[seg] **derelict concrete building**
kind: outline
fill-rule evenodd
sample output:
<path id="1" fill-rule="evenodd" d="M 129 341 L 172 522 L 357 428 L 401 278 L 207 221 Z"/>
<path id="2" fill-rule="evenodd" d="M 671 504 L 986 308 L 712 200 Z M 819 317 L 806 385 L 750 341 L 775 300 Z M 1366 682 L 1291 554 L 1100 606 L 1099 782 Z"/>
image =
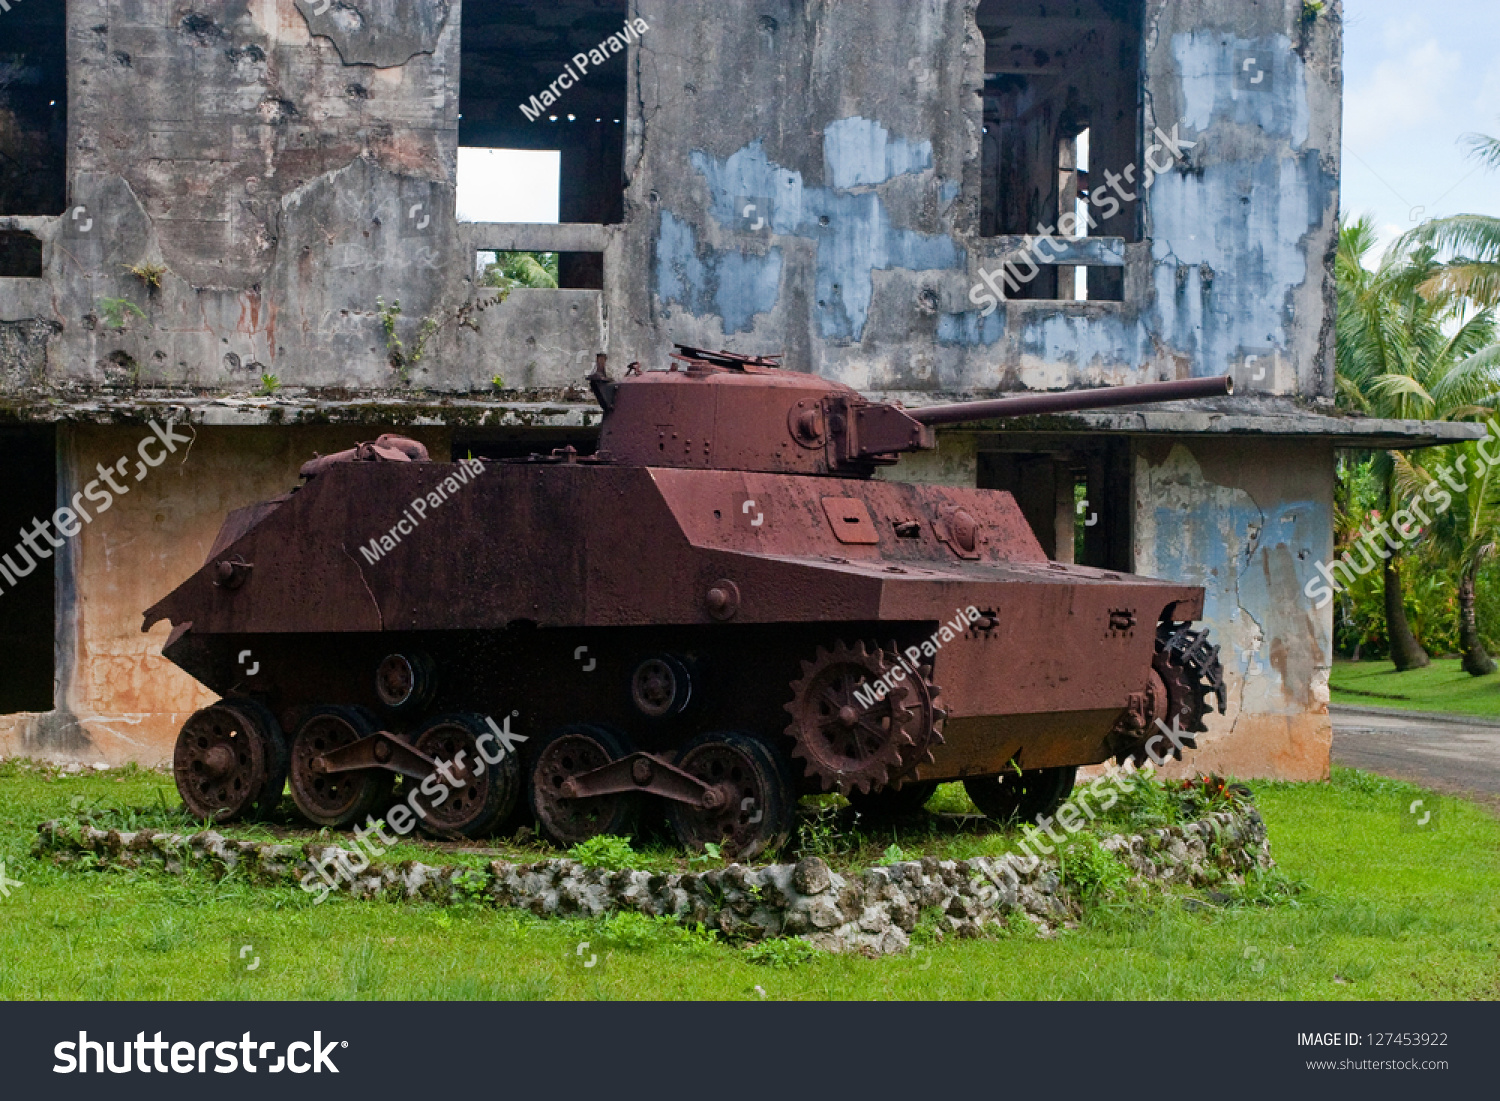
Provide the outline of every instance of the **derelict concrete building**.
<path id="1" fill-rule="evenodd" d="M 601 349 L 615 363 L 663 364 L 674 343 L 785 355 L 787 363 L 908 404 L 1233 372 L 1240 395 L 1209 406 L 1057 417 L 947 432 L 938 455 L 906 461 L 891 476 L 1011 489 L 1055 558 L 1200 582 L 1229 676 L 1231 704 L 1191 763 L 1252 776 L 1317 777 L 1327 773 L 1331 612 L 1304 595 L 1317 561 L 1330 558 L 1335 447 L 1418 445 L 1415 426 L 1333 418 L 1333 256 L 1338 212 L 1341 8 L 1282 0 L 547 0 L 12 0 L 0 19 L 0 455 L 6 472 L 0 543 L 18 577 L 0 580 L 0 752 L 89 761 L 160 763 L 205 691 L 158 655 L 167 625 L 143 636 L 139 613 L 202 562 L 226 510 L 286 491 L 304 460 L 395 428 L 424 440 L 438 457 L 589 447 L 600 416 L 582 381 Z M 460 149 L 556 151 L 558 224 L 458 221 Z M 480 284 L 477 256 L 497 250 L 558 252 L 559 288 L 498 291 Z"/>

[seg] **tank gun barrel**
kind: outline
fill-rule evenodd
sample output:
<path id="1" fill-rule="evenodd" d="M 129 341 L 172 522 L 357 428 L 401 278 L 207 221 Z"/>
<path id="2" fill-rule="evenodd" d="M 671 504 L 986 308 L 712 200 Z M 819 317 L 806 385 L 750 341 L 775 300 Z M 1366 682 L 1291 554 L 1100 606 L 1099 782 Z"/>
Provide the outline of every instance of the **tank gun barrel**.
<path id="1" fill-rule="evenodd" d="M 1145 403 L 1225 396 L 1234 393 L 1232 376 L 1213 377 L 1105 388 L 1035 394 L 972 402 L 947 404 L 903 410 L 911 419 L 928 426 L 945 425 L 993 419 L 1069 412 Z"/>

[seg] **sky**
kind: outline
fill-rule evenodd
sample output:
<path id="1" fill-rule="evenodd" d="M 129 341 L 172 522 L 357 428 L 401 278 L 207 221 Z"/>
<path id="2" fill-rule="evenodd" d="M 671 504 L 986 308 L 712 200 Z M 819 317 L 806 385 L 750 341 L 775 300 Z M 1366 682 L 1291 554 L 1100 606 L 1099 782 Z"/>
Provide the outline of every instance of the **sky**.
<path id="1" fill-rule="evenodd" d="M 1373 214 L 1383 245 L 1425 219 L 1463 213 L 1500 214 L 1500 172 L 1487 169 L 1471 156 L 1463 135 L 1476 132 L 1500 136 L 1500 0 L 1344 0 L 1344 117 L 1341 208 L 1346 217 Z"/>
<path id="2" fill-rule="evenodd" d="M 457 180 L 457 219 L 462 222 L 500 222 L 557 223 L 559 219 L 560 153 L 556 151 L 489 149 L 460 147 L 458 151 Z"/>

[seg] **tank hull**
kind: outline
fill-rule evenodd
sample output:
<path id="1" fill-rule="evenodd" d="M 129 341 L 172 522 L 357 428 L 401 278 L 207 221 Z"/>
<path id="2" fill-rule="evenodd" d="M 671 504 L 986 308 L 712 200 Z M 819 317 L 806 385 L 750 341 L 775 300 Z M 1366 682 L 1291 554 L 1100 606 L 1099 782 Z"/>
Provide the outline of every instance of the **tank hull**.
<path id="1" fill-rule="evenodd" d="M 1198 619 L 1203 597 L 1199 587 L 1048 562 L 1011 496 L 998 491 L 782 474 L 568 462 L 469 464 L 350 462 L 329 466 L 293 495 L 231 516 L 204 567 L 146 613 L 146 626 L 165 618 L 175 626 L 166 655 L 220 695 L 252 695 L 264 700 L 289 732 L 310 708 L 329 703 L 367 708 L 396 735 L 428 714 L 454 710 L 511 717 L 533 746 L 548 731 L 568 722 L 609 723 L 644 750 L 666 753 L 703 730 L 746 730 L 784 740 L 792 687 L 820 651 L 861 640 L 885 647 L 940 688 L 944 736 L 919 774 L 935 781 L 996 773 L 1014 762 L 1026 769 L 1096 763 L 1111 755 L 1110 734 L 1150 676 L 1159 621 Z M 438 672 L 423 714 L 395 714 L 375 695 L 374 669 L 387 653 L 428 654 Z M 691 672 L 694 700 L 669 716 L 646 716 L 630 694 L 632 672 L 652 654 L 675 654 Z"/>

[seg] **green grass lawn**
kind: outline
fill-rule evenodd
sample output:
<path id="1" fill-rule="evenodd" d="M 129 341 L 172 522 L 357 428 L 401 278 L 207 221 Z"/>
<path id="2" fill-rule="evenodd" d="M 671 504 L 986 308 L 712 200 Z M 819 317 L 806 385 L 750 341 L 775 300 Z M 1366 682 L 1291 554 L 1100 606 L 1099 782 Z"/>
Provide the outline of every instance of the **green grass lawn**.
<path id="1" fill-rule="evenodd" d="M 1436 659 L 1426 668 L 1398 673 L 1390 661 L 1335 662 L 1330 673 L 1330 698 L 1335 703 L 1438 712 L 1450 712 L 1500 720 L 1500 673 L 1474 678 L 1462 670 L 1460 659 Z"/>
<path id="2" fill-rule="evenodd" d="M 1099 907 L 1077 928 L 1045 940 L 1024 931 L 991 939 L 924 943 L 907 958 L 821 957 L 792 967 L 755 964 L 742 950 L 673 926 L 639 920 L 551 921 L 489 908 L 359 902 L 337 897 L 318 907 L 302 891 L 148 872 L 92 871 L 57 866 L 31 856 L 36 823 L 92 805 L 123 807 L 177 802 L 169 776 L 144 771 L 93 773 L 68 778 L 7 764 L 0 764 L 0 859 L 12 884 L 0 899 L 0 999 L 760 999 L 1020 999 L 1172 998 L 1399 999 L 1500 999 L 1500 823 L 1470 803 L 1447 802 L 1437 831 L 1402 831 L 1403 810 L 1417 788 L 1341 769 L 1331 784 L 1254 784 L 1282 873 L 1304 884 L 1299 894 L 1271 905 L 1187 906 L 1179 895 Z"/>

